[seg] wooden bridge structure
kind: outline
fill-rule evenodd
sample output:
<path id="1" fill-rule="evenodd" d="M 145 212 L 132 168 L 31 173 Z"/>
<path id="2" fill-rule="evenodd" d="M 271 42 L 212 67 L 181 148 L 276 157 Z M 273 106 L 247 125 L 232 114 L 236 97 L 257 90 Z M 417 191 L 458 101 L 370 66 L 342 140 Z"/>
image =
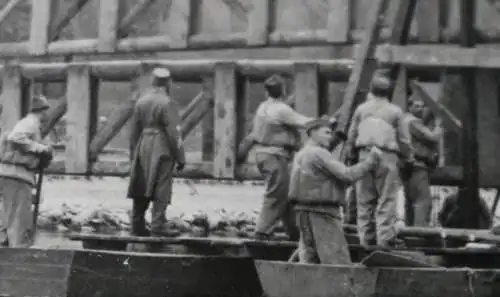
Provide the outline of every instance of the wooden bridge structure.
<path id="1" fill-rule="evenodd" d="M 31 2 L 29 39 L 0 43 L 2 93 L 0 99 L 3 109 L 0 120 L 2 129 L 10 129 L 28 109 L 29 95 L 40 83 L 66 82 L 66 96 L 51 111 L 51 117 L 43 133 L 48 133 L 62 116 L 66 114 L 68 138 L 65 143 L 64 158 L 54 163 L 50 172 L 78 175 L 126 175 L 127 172 L 105 172 L 93 166 L 102 150 L 130 118 L 134 101 L 148 85 L 150 69 L 161 64 L 170 69 L 176 82 L 200 82 L 203 90 L 181 111 L 182 133 L 185 137 L 201 122 L 213 132 L 204 133 L 204 156 L 202 160 L 191 160 L 179 177 L 232 179 L 238 176 L 249 179 L 260 178 L 252 164 L 239 165 L 235 164 L 235 151 L 247 128 L 242 118 L 246 116 L 250 100 L 247 90 L 249 81 L 261 81 L 272 73 L 280 73 L 290 78 L 294 88 L 295 108 L 302 113 L 313 116 L 332 112 L 343 106 L 345 96 L 356 97 L 366 91 L 360 81 L 367 81 L 366 69 L 375 67 L 377 57 L 382 63 L 400 65 L 394 100 L 404 107 L 409 89 L 426 100 L 429 106 L 443 117 L 449 134 L 445 139 L 447 147 L 458 147 L 464 131 L 468 130 L 461 154 L 479 161 L 468 160 L 468 166 L 475 162 L 480 186 L 499 186 L 500 168 L 496 156 L 496 147 L 500 143 L 498 86 L 499 50 L 495 46 L 500 38 L 500 17 L 496 1 L 480 0 L 474 2 L 475 47 L 463 48 L 460 0 L 419 0 L 404 41 L 396 40 L 401 34 L 404 11 L 410 0 L 387 1 L 385 18 L 370 21 L 370 13 L 380 0 L 255 0 L 251 1 L 223 0 L 204 1 L 190 0 L 140 0 L 131 2 L 118 0 L 79 0 L 67 1 L 49 0 L 10 0 L 0 9 L 0 30 L 16 7 Z M 105 81 L 130 82 L 130 96 L 111 114 L 107 124 L 97 130 L 98 87 Z M 81 9 L 90 4 L 98 8 L 97 36 L 93 38 L 64 39 L 61 32 L 77 17 Z M 465 172 L 459 158 L 444 161 L 434 174 L 434 183 L 457 185 L 463 181 Z M 157 25 L 155 36 L 135 36 L 132 27 L 142 14 L 154 13 L 160 1 L 163 17 Z M 482 68 L 473 72 L 479 82 L 477 90 L 464 96 L 456 67 Z M 361 42 L 364 36 L 370 37 L 372 49 L 378 43 L 375 54 L 369 55 Z M 440 96 L 429 93 L 422 81 L 442 86 Z M 218 19 L 205 15 L 217 5 Z M 208 30 L 210 22 L 217 22 L 222 30 Z M 472 103 L 464 98 L 471 96 L 479 99 Z M 83 25 L 93 25 L 88 19 Z M 480 145 L 474 145 L 476 136 Z"/>

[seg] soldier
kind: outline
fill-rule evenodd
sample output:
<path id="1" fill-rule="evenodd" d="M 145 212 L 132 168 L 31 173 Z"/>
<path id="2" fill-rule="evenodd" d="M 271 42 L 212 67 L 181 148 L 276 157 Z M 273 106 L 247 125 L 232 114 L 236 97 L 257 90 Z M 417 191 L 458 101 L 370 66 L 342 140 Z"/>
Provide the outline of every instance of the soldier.
<path id="1" fill-rule="evenodd" d="M 302 115 L 296 112 L 288 105 L 284 101 L 285 86 L 283 78 L 277 75 L 272 75 L 264 84 L 268 99 L 260 104 L 255 115 L 252 132 L 243 140 L 238 153 L 238 163 L 243 161 L 251 147 L 255 146 L 257 167 L 267 183 L 259 219 L 257 223 L 255 236 L 260 239 L 266 239 L 270 238 L 274 226 L 280 218 L 285 228 L 291 240 L 298 240 L 298 232 L 294 224 L 291 210 L 287 199 L 289 182 L 289 166 L 293 153 L 300 148 L 300 136 L 299 129 L 303 128 L 306 123 L 314 119 Z"/>
<path id="2" fill-rule="evenodd" d="M 435 119 L 435 126 L 432 130 L 424 124 L 423 119 L 425 109 L 424 102 L 420 99 L 416 97 L 411 97 L 409 101 L 409 112 L 406 117 L 406 122 L 409 128 L 411 139 L 411 145 L 413 150 L 414 162 L 405 164 L 401 175 L 403 180 L 406 200 L 405 206 L 406 210 L 406 225 L 411 226 L 429 226 L 432 208 L 432 199 L 430 187 L 429 171 L 437 165 L 437 145 L 443 133 L 440 119 Z"/>
<path id="3" fill-rule="evenodd" d="M 176 103 L 169 97 L 170 71 L 164 68 L 155 68 L 153 72 L 153 88 L 139 99 L 135 106 L 133 121 L 131 143 L 135 146 L 132 151 L 132 161 L 130 182 L 128 190 L 128 197 L 133 199 L 132 235 L 141 236 L 146 236 L 150 233 L 145 226 L 145 213 L 149 206 L 152 201 L 152 217 L 151 232 L 153 236 L 164 236 L 168 234 L 166 227 L 166 209 L 171 202 L 174 167 L 180 172 L 185 166 L 185 154 L 180 133 L 180 127 L 179 110 Z"/>
<path id="4" fill-rule="evenodd" d="M 362 103 L 355 111 L 348 134 L 348 141 L 345 148 L 350 154 L 357 155 L 360 161 L 368 157 L 371 148 L 375 146 L 382 150 L 381 162 L 374 171 L 362 178 L 356 185 L 356 193 L 358 214 L 357 218 L 360 240 L 363 245 L 373 245 L 388 246 L 393 244 L 396 233 L 395 226 L 397 210 L 397 193 L 400 187 L 399 170 L 400 155 L 405 159 L 410 159 L 411 155 L 409 144 L 409 133 L 404 124 L 404 112 L 397 106 L 391 103 L 387 97 L 392 84 L 388 79 L 380 75 L 375 75 L 366 102 Z"/>
<path id="5" fill-rule="evenodd" d="M 330 122 L 322 119 L 308 123 L 307 131 L 308 140 L 304 146 L 296 155 L 294 159 L 291 172 L 289 198 L 293 202 L 298 227 L 300 232 L 299 249 L 299 260 L 304 263 L 314 263 L 348 265 L 351 261 L 347 242 L 343 230 L 341 216 L 341 207 L 345 204 L 343 192 L 346 184 L 354 182 L 366 174 L 377 165 L 381 152 L 374 146 L 361 162 L 351 167 L 347 167 L 339 161 L 330 153 L 329 148 L 334 137 Z"/>
<path id="6" fill-rule="evenodd" d="M 32 189 L 35 183 L 35 172 L 48 166 L 54 153 L 52 147 L 43 143 L 41 133 L 41 126 L 46 118 L 49 107 L 47 99 L 42 96 L 34 96 L 32 100 L 30 111 L 22 120 L 18 122 L 10 132 L 6 131 L 2 134 L 0 142 L 0 245 L 11 247 L 28 247 L 33 244 L 34 232 L 32 209 L 33 198 Z"/>

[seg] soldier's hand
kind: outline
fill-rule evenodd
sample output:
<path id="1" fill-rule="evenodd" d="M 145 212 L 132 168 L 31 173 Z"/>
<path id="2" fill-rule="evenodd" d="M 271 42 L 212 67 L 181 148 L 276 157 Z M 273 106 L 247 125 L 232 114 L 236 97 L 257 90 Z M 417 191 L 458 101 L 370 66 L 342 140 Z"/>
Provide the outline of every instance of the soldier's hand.
<path id="1" fill-rule="evenodd" d="M 184 169 L 185 165 L 185 163 L 177 163 L 176 168 L 177 171 L 182 171 Z"/>
<path id="2" fill-rule="evenodd" d="M 378 162 L 381 158 L 382 152 L 380 148 L 374 146 L 374 147 L 371 148 L 370 152 L 376 159 Z"/>

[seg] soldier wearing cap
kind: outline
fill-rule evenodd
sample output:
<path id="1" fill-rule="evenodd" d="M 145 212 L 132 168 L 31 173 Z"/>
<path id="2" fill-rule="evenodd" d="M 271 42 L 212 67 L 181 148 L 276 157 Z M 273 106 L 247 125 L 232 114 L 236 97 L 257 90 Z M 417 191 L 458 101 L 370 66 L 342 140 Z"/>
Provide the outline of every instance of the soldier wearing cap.
<path id="1" fill-rule="evenodd" d="M 307 134 L 309 138 L 303 148 L 295 155 L 291 171 L 289 197 L 293 204 L 300 235 L 299 246 L 299 258 L 302 263 L 341 264 L 351 264 L 351 260 L 346 239 L 342 228 L 341 209 L 345 202 L 344 189 L 348 184 L 354 182 L 364 176 L 377 165 L 381 151 L 374 146 L 361 163 L 348 167 L 346 166 L 330 153 L 331 143 L 336 141 L 330 120 L 320 119 L 307 124 Z"/>
<path id="2" fill-rule="evenodd" d="M 365 245 L 372 245 L 389 246 L 395 243 L 396 230 L 395 225 L 397 217 L 397 193 L 401 186 L 399 174 L 399 164 L 401 159 L 406 160 L 411 159 L 410 138 L 408 130 L 404 123 L 405 116 L 403 111 L 388 100 L 388 95 L 391 88 L 391 82 L 381 74 L 376 74 L 373 79 L 370 92 L 367 96 L 367 100 L 359 106 L 355 111 L 348 134 L 348 140 L 346 144 L 346 151 L 353 155 L 357 155 L 360 161 L 368 158 L 371 147 L 379 147 L 383 152 L 380 164 L 370 173 L 357 182 L 356 188 L 358 229 L 361 243 Z"/>
<path id="3" fill-rule="evenodd" d="M 153 236 L 163 236 L 168 235 L 169 231 L 166 227 L 166 210 L 171 201 L 174 169 L 183 170 L 185 163 L 185 154 L 181 134 L 180 126 L 179 109 L 176 103 L 169 97 L 170 72 L 164 68 L 155 68 L 153 72 L 153 88 L 138 99 L 134 109 L 131 142 L 133 146 L 132 151 L 131 177 L 128 189 L 128 197 L 133 199 L 132 234 L 139 236 L 146 236 L 150 234 L 145 225 L 145 213 L 152 201 L 152 217 L 151 232 Z"/>
<path id="4" fill-rule="evenodd" d="M 257 165 L 266 182 L 266 188 L 258 222 L 256 228 L 256 237 L 262 239 L 270 238 L 274 226 L 278 220 L 282 221 L 290 238 L 294 240 L 298 239 L 298 233 L 293 222 L 293 215 L 287 198 L 289 182 L 289 166 L 293 153 L 300 148 L 300 136 L 299 129 L 304 128 L 305 124 L 313 119 L 300 114 L 293 110 L 289 105 L 284 102 L 285 86 L 284 79 L 278 75 L 273 75 L 265 81 L 264 85 L 268 99 L 261 103 L 257 109 L 254 119 L 252 132 L 242 141 L 239 149 L 237 161 L 242 163 L 251 147 L 255 147 Z"/>
<path id="5" fill-rule="evenodd" d="M 52 147 L 42 143 L 41 126 L 46 118 L 49 107 L 47 99 L 40 95 L 32 98 L 30 112 L 16 124 L 12 130 L 3 132 L 0 141 L 0 244 L 9 247 L 28 247 L 33 244 L 34 236 L 34 230 L 31 206 L 33 202 L 32 189 L 35 183 L 35 174 L 39 169 L 47 167 L 52 159 L 53 153 Z"/>

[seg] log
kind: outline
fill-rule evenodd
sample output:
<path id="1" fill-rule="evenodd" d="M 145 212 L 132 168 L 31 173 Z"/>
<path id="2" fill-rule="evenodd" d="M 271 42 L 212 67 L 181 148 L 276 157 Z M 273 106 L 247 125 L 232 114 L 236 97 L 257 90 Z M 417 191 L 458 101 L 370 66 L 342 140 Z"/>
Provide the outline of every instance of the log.
<path id="1" fill-rule="evenodd" d="M 84 173 L 89 171 L 90 165 L 89 159 L 90 155 L 89 145 L 93 135 L 92 127 L 96 124 L 91 121 L 97 112 L 96 104 L 97 100 L 96 95 L 96 90 L 97 86 L 96 81 L 92 76 L 88 67 L 82 66 L 70 66 L 68 74 L 67 93 L 66 97 L 68 101 L 67 114 L 67 140 L 65 152 L 65 167 L 68 172 L 79 172 Z"/>
<path id="2" fill-rule="evenodd" d="M 142 63 L 151 64 L 168 68 L 171 72 L 174 79 L 181 81 L 187 80 L 190 81 L 196 80 L 200 81 L 204 77 L 212 75 L 216 64 L 225 60 L 206 59 L 192 60 L 160 60 L 147 59 L 143 60 L 124 60 L 106 61 L 42 63 L 25 63 L 21 64 L 23 76 L 40 82 L 45 81 L 64 81 L 66 78 L 66 73 L 69 66 L 89 66 L 92 74 L 102 80 L 129 80 L 136 76 L 138 70 Z M 334 80 L 345 81 L 350 74 L 353 62 L 349 59 L 329 60 L 320 59 L 316 60 L 305 60 L 269 59 L 267 60 L 234 60 L 237 71 L 242 75 L 247 77 L 252 80 L 262 80 L 275 73 L 291 76 L 295 70 L 294 65 L 298 63 L 313 63 L 317 64 L 319 75 L 328 80 Z M 0 65 L 0 70 L 4 67 Z"/>
<path id="3" fill-rule="evenodd" d="M 368 90 L 374 72 L 376 68 L 376 64 L 373 55 L 376 49 L 376 45 L 379 39 L 382 25 L 381 15 L 385 12 L 388 5 L 388 0 L 377 0 L 372 2 L 373 6 L 368 17 L 366 29 L 366 35 L 358 51 L 354 68 L 352 73 L 349 79 L 349 83 L 345 92 L 344 101 L 339 113 L 337 130 L 347 135 L 350 121 L 357 105 L 363 101 L 366 95 L 366 90 Z"/>
<path id="4" fill-rule="evenodd" d="M 251 9 L 248 14 L 248 26 L 246 34 L 246 44 L 249 46 L 262 46 L 268 44 L 268 38 L 270 31 L 270 27 L 272 15 L 272 9 L 273 1 L 267 0 L 254 0 Z"/>
<path id="5" fill-rule="evenodd" d="M 100 1 L 99 14 L 98 41 L 98 51 L 101 53 L 110 53 L 115 51 L 118 37 L 117 36 L 118 27 L 120 15 L 120 0 L 107 0 L 105 1 Z"/>
<path id="6" fill-rule="evenodd" d="M 169 10 L 163 16 L 159 26 L 160 35 L 167 37 L 169 49 L 184 49 L 188 47 L 189 39 L 198 26 L 197 27 L 198 10 L 201 4 L 201 1 L 191 0 L 170 0 L 166 3 L 168 7 L 161 7 L 165 10 Z"/>
<path id="7" fill-rule="evenodd" d="M 38 55 L 42 55 L 46 53 L 48 44 L 50 41 L 50 27 L 53 17 L 56 12 L 57 2 L 53 0 L 32 0 L 32 13 L 30 29 L 30 54 L 37 56 Z"/>
<path id="8" fill-rule="evenodd" d="M 440 1 L 432 0 L 419 0 L 416 6 L 415 17 L 417 21 L 417 30 L 418 38 L 419 42 L 426 43 L 436 43 L 440 41 L 441 26 L 440 21 L 441 9 L 442 5 L 441 5 Z"/>
<path id="9" fill-rule="evenodd" d="M 236 68 L 236 64 L 229 62 L 222 62 L 217 64 L 215 68 L 214 81 L 215 112 L 214 115 L 215 120 L 214 127 L 214 176 L 220 178 L 234 178 L 235 170 L 235 163 L 237 147 L 236 140 L 238 122 L 236 116 L 237 75 Z"/>
<path id="10" fill-rule="evenodd" d="M 17 5 L 26 0 L 9 0 L 0 12 L 0 26 L 3 24 L 12 11 Z"/>
<path id="11" fill-rule="evenodd" d="M 64 29 L 69 25 L 71 21 L 78 13 L 90 0 L 75 0 L 65 13 L 61 18 L 61 19 L 56 21 L 51 24 L 49 39 L 51 42 L 59 39 L 60 35 Z"/>
<path id="12" fill-rule="evenodd" d="M 49 109 L 48 119 L 44 124 L 43 128 L 42 129 L 42 136 L 45 137 L 49 133 L 59 120 L 63 117 L 67 110 L 67 102 L 66 98 L 61 98 L 56 106 L 50 110 Z"/>
<path id="13" fill-rule="evenodd" d="M 197 105 L 192 111 L 192 112 L 187 115 L 183 121 L 181 127 L 181 135 L 184 140 L 189 134 L 200 122 L 208 113 L 212 109 L 214 105 L 214 100 L 212 92 L 203 92 L 202 100 L 199 100 Z"/>
<path id="14" fill-rule="evenodd" d="M 412 90 L 424 101 L 425 105 L 431 109 L 431 111 L 443 119 L 443 122 L 447 128 L 454 130 L 458 135 L 462 135 L 462 122 L 450 111 L 446 107 L 440 103 L 431 98 L 427 93 L 417 82 L 413 81 L 411 85 Z"/>
<path id="15" fill-rule="evenodd" d="M 205 95 L 203 91 L 202 91 L 193 99 L 192 99 L 186 108 L 185 108 L 181 111 L 180 120 L 183 121 L 199 106 L 199 102 L 205 99 L 204 95 Z"/>
<path id="16" fill-rule="evenodd" d="M 327 42 L 336 43 L 348 43 L 350 35 L 351 23 L 353 4 L 350 0 L 328 0 L 328 10 L 329 8 L 327 23 L 328 32 L 327 37 Z"/>
<path id="17" fill-rule="evenodd" d="M 439 68 L 443 67 L 452 68 L 466 67 L 489 68 L 495 69 L 500 68 L 500 49 L 479 45 L 474 48 L 463 48 L 453 45 L 409 45 L 405 46 L 389 45 L 384 46 L 380 46 L 377 52 L 377 58 L 381 64 L 395 64 L 400 63 L 408 66 L 435 67 Z"/>
<path id="18" fill-rule="evenodd" d="M 461 229 L 441 228 L 419 227 L 403 227 L 398 230 L 398 236 L 403 237 L 413 237 L 443 239 L 454 239 L 469 242 L 484 242 L 491 243 L 500 244 L 500 236 L 493 235 L 490 230 L 483 230 Z"/>
<path id="19" fill-rule="evenodd" d="M 139 0 L 125 15 L 119 23 L 119 27 L 117 31 L 117 38 L 121 39 L 127 37 L 134 22 L 140 17 L 142 13 L 146 11 L 156 0 Z"/>

